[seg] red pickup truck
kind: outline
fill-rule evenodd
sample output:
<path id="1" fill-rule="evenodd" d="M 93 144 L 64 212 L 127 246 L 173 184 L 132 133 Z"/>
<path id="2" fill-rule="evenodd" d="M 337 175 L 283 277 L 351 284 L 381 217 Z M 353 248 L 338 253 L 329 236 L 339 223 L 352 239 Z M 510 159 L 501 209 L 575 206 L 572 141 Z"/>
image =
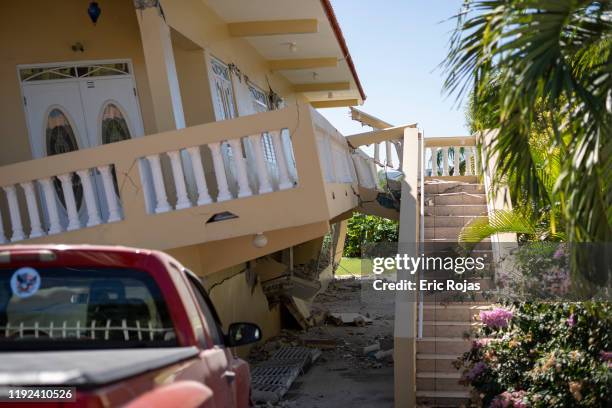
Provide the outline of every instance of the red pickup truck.
<path id="1" fill-rule="evenodd" d="M 44 406 L 97 407 L 169 407 L 243 408 L 251 406 L 249 366 L 246 362 L 234 356 L 230 348 L 258 341 L 261 337 L 260 327 L 249 323 L 232 323 L 224 335 L 219 318 L 200 280 L 172 257 L 157 251 L 119 247 L 56 245 L 52 246 L 0 246 L 0 385 L 2 401 L 10 403 L 17 387 L 28 390 L 38 387 L 66 392 L 75 391 L 71 402 L 47 402 Z M 17 406 L 42 406 L 34 393 L 30 398 L 24 393 Z"/>

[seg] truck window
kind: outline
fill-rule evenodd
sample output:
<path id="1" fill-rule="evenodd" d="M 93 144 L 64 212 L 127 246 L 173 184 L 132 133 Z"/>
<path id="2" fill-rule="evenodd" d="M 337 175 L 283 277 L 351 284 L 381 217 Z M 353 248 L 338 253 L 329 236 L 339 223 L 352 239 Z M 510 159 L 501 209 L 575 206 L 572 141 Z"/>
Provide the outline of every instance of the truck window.
<path id="1" fill-rule="evenodd" d="M 203 286 L 199 281 L 197 277 L 194 276 L 192 272 L 186 271 L 187 276 L 191 287 L 195 294 L 197 302 L 204 315 L 208 327 L 210 331 L 210 335 L 215 345 L 224 345 L 224 341 L 220 322 L 215 310 L 206 293 Z"/>
<path id="2" fill-rule="evenodd" d="M 23 349 L 33 350 L 132 347 L 152 347 L 177 346 L 176 334 L 162 295 L 153 278 L 145 271 L 117 268 L 58 267 L 54 268 L 38 268 L 0 269 L 0 349 L 8 350 Z"/>

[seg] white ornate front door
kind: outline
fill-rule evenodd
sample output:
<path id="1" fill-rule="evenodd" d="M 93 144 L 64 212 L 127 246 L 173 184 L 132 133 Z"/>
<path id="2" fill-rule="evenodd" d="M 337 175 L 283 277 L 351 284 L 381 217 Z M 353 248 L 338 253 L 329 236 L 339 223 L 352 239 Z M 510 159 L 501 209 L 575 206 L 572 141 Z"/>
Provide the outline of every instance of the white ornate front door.
<path id="1" fill-rule="evenodd" d="M 33 159 L 96 146 L 142 136 L 144 132 L 131 66 L 128 62 L 102 62 L 92 63 L 47 64 L 37 66 L 24 66 L 19 69 Z M 73 188 L 82 225 L 87 221 L 83 202 L 83 194 L 78 177 L 73 176 Z M 93 174 L 94 186 L 99 197 L 98 201 L 102 218 L 106 219 L 108 215 L 100 174 Z M 62 224 L 66 226 L 66 211 L 59 181 L 54 181 L 62 212 Z"/>

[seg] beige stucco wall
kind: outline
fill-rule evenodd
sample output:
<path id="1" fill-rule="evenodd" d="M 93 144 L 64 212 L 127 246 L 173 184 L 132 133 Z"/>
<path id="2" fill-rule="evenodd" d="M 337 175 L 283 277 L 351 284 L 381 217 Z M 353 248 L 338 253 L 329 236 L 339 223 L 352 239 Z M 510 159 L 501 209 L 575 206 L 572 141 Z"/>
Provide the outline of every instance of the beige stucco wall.
<path id="1" fill-rule="evenodd" d="M 26 120 L 16 68 L 17 64 L 26 64 L 128 58 L 132 60 L 146 134 L 153 133 L 156 129 L 139 28 L 132 2 L 123 0 L 107 0 L 100 4 L 103 13 L 95 26 L 86 14 L 87 4 L 79 0 L 63 0 L 59 2 L 47 2 L 32 0 L 4 1 L 0 6 L 0 38 L 7 39 L 0 47 L 0 140 L 2 144 L 0 151 L 0 166 L 32 158 L 27 133 Z M 163 5 L 167 22 L 173 29 L 173 44 L 181 88 L 187 126 L 215 120 L 209 96 L 208 82 L 199 53 L 205 50 L 227 63 L 234 63 L 257 85 L 267 91 L 269 85 L 290 103 L 295 97 L 288 82 L 280 75 L 269 72 L 266 62 L 245 39 L 230 37 L 225 23 L 200 0 L 174 0 Z M 180 41 L 176 41 L 176 32 L 201 50 L 186 49 Z M 74 52 L 70 46 L 78 41 L 84 45 L 84 52 Z"/>
<path id="2" fill-rule="evenodd" d="M 289 82 L 279 74 L 269 72 L 266 62 L 246 40 L 230 36 L 225 22 L 201 0 L 174 0 L 163 4 L 164 11 L 168 25 L 192 42 L 227 64 L 233 63 L 255 84 L 264 90 L 268 90 L 268 81 L 275 92 L 286 98 L 289 103 L 295 98 Z"/>
<path id="3" fill-rule="evenodd" d="M 145 129 L 145 133 L 150 133 L 153 125 L 151 100 L 145 70 L 139 30 L 132 1 L 108 0 L 101 3 L 102 13 L 97 25 L 93 25 L 86 12 L 88 3 L 80 0 L 45 1 L 27 0 L 3 1 L 0 6 L 0 36 L 3 40 L 0 46 L 0 126 L 0 165 L 32 159 L 16 65 L 23 64 L 109 59 L 132 59 Z M 73 52 L 70 46 L 76 42 L 82 42 L 85 52 Z"/>

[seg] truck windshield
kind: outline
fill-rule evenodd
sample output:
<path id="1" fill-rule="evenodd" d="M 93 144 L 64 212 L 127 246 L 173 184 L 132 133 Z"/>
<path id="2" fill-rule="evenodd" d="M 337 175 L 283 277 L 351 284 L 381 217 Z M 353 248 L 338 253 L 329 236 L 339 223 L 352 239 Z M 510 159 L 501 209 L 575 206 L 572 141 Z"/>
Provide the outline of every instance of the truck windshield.
<path id="1" fill-rule="evenodd" d="M 36 350 L 63 349 L 177 346 L 176 334 L 162 295 L 153 278 L 145 272 L 137 270 L 112 268 L 83 268 L 79 267 L 37 268 L 22 267 L 17 269 L 0 269 L 0 350 Z"/>

